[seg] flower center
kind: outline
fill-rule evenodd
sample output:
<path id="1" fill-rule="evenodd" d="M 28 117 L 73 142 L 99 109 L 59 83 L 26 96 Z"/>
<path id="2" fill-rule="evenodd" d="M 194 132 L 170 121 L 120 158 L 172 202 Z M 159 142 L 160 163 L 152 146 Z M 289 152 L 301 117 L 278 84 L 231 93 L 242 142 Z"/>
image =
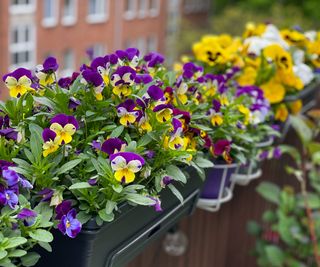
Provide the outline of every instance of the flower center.
<path id="1" fill-rule="evenodd" d="M 68 219 L 66 222 L 66 228 L 69 228 L 71 225 L 70 221 Z"/>
<path id="2" fill-rule="evenodd" d="M 7 200 L 10 200 L 10 197 L 8 193 L 6 193 L 5 196 Z"/>

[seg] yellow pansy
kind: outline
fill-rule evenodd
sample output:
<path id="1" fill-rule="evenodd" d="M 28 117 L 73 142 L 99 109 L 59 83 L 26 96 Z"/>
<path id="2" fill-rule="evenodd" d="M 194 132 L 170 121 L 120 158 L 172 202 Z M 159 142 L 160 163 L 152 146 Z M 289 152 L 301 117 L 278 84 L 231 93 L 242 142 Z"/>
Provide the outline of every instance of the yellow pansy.
<path id="1" fill-rule="evenodd" d="M 59 144 L 65 143 L 66 144 L 70 143 L 72 140 L 72 136 L 76 131 L 76 127 L 72 124 L 69 123 L 64 126 L 59 125 L 61 124 L 56 123 L 52 123 L 50 127 L 50 130 L 54 131 L 59 139 Z"/>
<path id="2" fill-rule="evenodd" d="M 243 32 L 243 37 L 246 38 L 253 36 L 260 36 L 264 33 L 266 28 L 266 24 L 259 24 L 257 25 L 251 22 L 250 22 L 246 24 L 246 28 L 244 34 Z"/>
<path id="3" fill-rule="evenodd" d="M 254 68 L 249 66 L 249 67 L 244 68 L 243 72 L 237 79 L 238 83 L 240 86 L 251 85 L 255 84 L 255 83 L 257 76 L 257 70 Z"/>
<path id="4" fill-rule="evenodd" d="M 159 110 L 156 114 L 156 118 L 158 121 L 162 123 L 167 121 L 170 120 L 173 112 L 172 109 L 168 108 L 163 108 L 165 109 Z"/>
<path id="5" fill-rule="evenodd" d="M 294 115 L 299 113 L 301 111 L 303 104 L 301 100 L 300 99 L 289 103 L 289 107 L 292 114 L 294 114 Z"/>
<path id="6" fill-rule="evenodd" d="M 320 68 L 320 40 L 312 42 L 310 42 L 308 46 L 308 52 L 310 56 L 310 59 L 312 63 L 316 68 Z"/>
<path id="7" fill-rule="evenodd" d="M 283 30 L 281 32 L 282 39 L 283 38 L 288 44 L 293 45 L 300 46 L 304 46 L 307 40 L 304 34 L 299 32 L 295 30 L 287 29 Z"/>
<path id="8" fill-rule="evenodd" d="M 113 87 L 113 93 L 118 96 L 121 97 L 129 96 L 132 92 L 132 90 L 130 86 L 126 85 L 120 85 L 122 86 L 117 86 Z"/>
<path id="9" fill-rule="evenodd" d="M 274 79 L 271 79 L 270 81 L 260 86 L 264 93 L 265 98 L 272 104 L 281 102 L 284 98 L 285 94 L 285 89 L 282 84 L 278 82 Z"/>
<path id="10" fill-rule="evenodd" d="M 218 126 L 222 124 L 223 123 L 223 119 L 221 114 L 220 113 L 216 113 L 212 115 L 211 118 L 211 122 L 213 126 Z"/>
<path id="11" fill-rule="evenodd" d="M 29 91 L 34 89 L 31 88 L 32 81 L 25 75 L 21 76 L 18 80 L 15 78 L 11 76 L 9 76 L 5 79 L 5 83 L 8 89 L 9 89 L 9 93 L 11 97 L 18 97 L 23 95 Z"/>
<path id="12" fill-rule="evenodd" d="M 59 142 L 58 142 L 52 140 L 45 142 L 43 145 L 43 156 L 46 157 L 50 154 L 53 153 L 58 150 L 59 146 Z M 58 138 L 57 140 L 59 140 Z"/>
<path id="13" fill-rule="evenodd" d="M 287 120 L 288 116 L 288 110 L 285 104 L 282 104 L 278 106 L 275 113 L 275 119 L 280 121 L 285 122 Z"/>
<path id="14" fill-rule="evenodd" d="M 226 106 L 228 106 L 230 103 L 228 97 L 226 95 L 222 95 L 219 97 L 221 105 Z"/>
<path id="15" fill-rule="evenodd" d="M 54 73 L 49 74 L 42 72 L 36 72 L 36 76 L 37 76 L 39 80 L 39 84 L 43 86 L 47 86 L 53 84 L 55 81 L 55 77 Z"/>
<path id="16" fill-rule="evenodd" d="M 277 67 L 278 68 L 283 71 L 288 71 L 288 72 L 292 71 L 292 67 L 293 65 L 291 55 L 279 45 L 278 44 L 274 44 L 266 47 L 263 51 L 264 56 L 269 60 L 271 59 L 276 65 Z"/>
<path id="17" fill-rule="evenodd" d="M 238 106 L 238 109 L 240 113 L 244 114 L 245 118 L 244 124 L 247 125 L 249 123 L 250 115 L 251 114 L 249 109 L 243 105 L 242 104 Z"/>

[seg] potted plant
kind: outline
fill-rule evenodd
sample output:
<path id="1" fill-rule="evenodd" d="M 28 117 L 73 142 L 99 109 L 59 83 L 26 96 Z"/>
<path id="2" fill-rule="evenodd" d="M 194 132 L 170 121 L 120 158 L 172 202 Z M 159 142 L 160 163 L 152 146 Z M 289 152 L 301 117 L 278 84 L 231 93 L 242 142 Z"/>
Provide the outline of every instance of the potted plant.
<path id="1" fill-rule="evenodd" d="M 55 240 L 52 246 L 43 243 L 52 241 L 52 235 L 47 234 L 47 240 L 36 239 L 27 230 L 20 235 L 31 238 L 25 251 L 34 258 L 32 262 L 24 263 L 22 258 L 11 258 L 10 250 L 6 255 L 2 254 L 1 261 L 19 265 L 31 266 L 36 263 L 39 257 L 36 251 L 44 255 L 38 244 L 53 254 L 44 256 L 37 266 L 56 266 L 66 264 L 80 266 L 104 266 L 121 259 L 129 260 L 151 240 L 177 222 L 182 216 L 190 213 L 198 195 L 202 182 L 197 176 L 185 172 L 182 167 L 192 165 L 202 172 L 202 166 L 211 166 L 192 145 L 189 136 L 193 131 L 188 122 L 182 121 L 181 115 L 174 113 L 174 107 L 166 103 L 165 88 L 173 85 L 176 78 L 163 67 L 164 58 L 156 53 L 151 53 L 141 58 L 137 49 L 130 48 L 126 50 L 119 50 L 112 54 L 96 58 L 90 64 L 81 66 L 80 72 L 57 80 L 58 63 L 54 57 L 48 57 L 33 73 L 29 70 L 20 68 L 2 77 L 12 98 L 0 104 L 1 115 L 6 120 L 1 126 L 1 157 L 6 159 L 10 165 L 7 169 L 13 172 L 32 188 L 25 193 L 26 203 L 22 197 L 17 200 L 18 206 L 39 212 L 36 223 L 29 229 L 42 232 L 47 228 L 52 230 Z M 5 211 L 13 208 L 6 202 L 1 203 L 1 210 Z M 11 188 L 7 183 L 0 188 L 2 193 Z M 71 250 L 57 249 L 71 245 L 78 249 Z M 115 241 L 110 244 L 105 244 L 110 236 L 114 236 Z M 201 136 L 195 136 L 192 141 L 197 143 Z M 132 243 L 137 245 L 134 251 L 125 248 L 133 248 Z M 180 185 L 185 183 L 189 185 L 181 189 Z M 125 227 L 129 220 L 131 227 Z M 170 192 L 174 194 L 176 198 L 171 197 Z M 147 229 L 148 235 L 142 234 Z M 141 206 L 149 206 L 154 208 L 146 208 Z"/>
<path id="2" fill-rule="evenodd" d="M 286 186 L 282 188 L 275 184 L 268 182 L 264 182 L 259 185 L 257 189 L 260 195 L 273 204 L 272 207 L 264 212 L 262 218 L 263 223 L 251 222 L 248 223 L 248 231 L 256 237 L 256 246 L 253 253 L 257 258 L 257 264 L 260 266 L 320 266 L 320 260 L 318 246 L 319 242 L 319 216 L 317 216 L 319 209 L 319 157 L 318 141 L 319 127 L 319 110 L 314 110 L 310 112 L 308 117 L 290 117 L 291 123 L 298 135 L 302 146 L 301 151 L 297 148 L 283 145 L 281 148 L 284 153 L 288 153 L 293 159 L 292 165 L 286 167 L 287 172 L 297 178 L 298 187 Z"/>

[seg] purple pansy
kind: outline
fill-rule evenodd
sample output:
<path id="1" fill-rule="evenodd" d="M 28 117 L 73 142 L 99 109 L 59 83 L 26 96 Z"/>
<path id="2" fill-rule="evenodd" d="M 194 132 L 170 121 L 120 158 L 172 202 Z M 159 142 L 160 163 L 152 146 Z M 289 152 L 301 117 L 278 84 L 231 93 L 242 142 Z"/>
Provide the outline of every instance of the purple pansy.
<path id="1" fill-rule="evenodd" d="M 27 180 L 20 177 L 19 181 L 21 186 L 24 188 L 29 189 L 33 189 L 33 185 Z"/>
<path id="2" fill-rule="evenodd" d="M 17 141 L 18 139 L 18 133 L 15 129 L 11 128 L 8 128 L 0 130 L 0 136 L 2 136 L 9 140 L 12 140 Z"/>
<path id="3" fill-rule="evenodd" d="M 161 99 L 164 98 L 164 94 L 163 90 L 159 87 L 155 85 L 151 85 L 148 89 L 147 92 L 150 97 L 154 100 L 156 101 Z"/>
<path id="4" fill-rule="evenodd" d="M 210 86 L 208 87 L 213 86 L 217 87 L 219 93 L 221 94 L 225 93 L 228 88 L 226 84 L 226 79 L 224 75 L 220 75 L 206 74 L 204 77 L 206 81 L 209 85 Z"/>
<path id="5" fill-rule="evenodd" d="M 75 110 L 81 103 L 79 100 L 73 97 L 70 97 L 68 107 L 70 109 Z"/>
<path id="6" fill-rule="evenodd" d="M 264 160 L 268 158 L 269 154 L 269 151 L 267 150 L 262 151 L 259 155 L 259 159 L 261 160 Z"/>
<path id="7" fill-rule="evenodd" d="M 114 161 L 118 156 L 122 157 L 128 162 L 135 160 L 139 161 L 142 167 L 145 163 L 145 162 L 144 158 L 137 154 L 132 152 L 117 152 L 119 153 L 115 153 L 111 155 L 110 154 L 110 158 L 111 164 L 116 164 L 115 162 L 111 162 Z"/>
<path id="8" fill-rule="evenodd" d="M 146 154 L 145 154 L 148 159 L 150 159 L 154 158 L 155 154 L 155 151 L 151 150 L 146 151 Z"/>
<path id="9" fill-rule="evenodd" d="M 11 166 L 14 166 L 14 163 L 3 160 L 0 160 L 0 171 L 7 168 Z"/>
<path id="10" fill-rule="evenodd" d="M 41 71 L 45 73 L 49 73 L 57 71 L 57 70 L 59 66 L 57 62 L 56 58 L 52 57 L 47 57 L 49 58 L 46 58 L 42 66 L 43 66 L 43 69 Z"/>
<path id="11" fill-rule="evenodd" d="M 37 213 L 35 211 L 25 208 L 24 208 L 17 214 L 17 218 L 22 221 L 25 226 L 32 226 L 35 222 L 36 216 L 37 218 Z"/>
<path id="12" fill-rule="evenodd" d="M 102 151 L 110 155 L 118 152 L 121 151 L 122 146 L 126 143 L 119 138 L 109 138 L 103 143 L 101 147 L 101 151 Z"/>
<path id="13" fill-rule="evenodd" d="M 31 81 L 32 77 L 32 72 L 30 70 L 23 68 L 19 68 L 15 70 L 14 71 L 3 76 L 3 81 L 5 82 L 8 76 L 9 77 L 13 77 L 18 81 L 21 77 L 25 76 L 29 78 Z"/>
<path id="14" fill-rule="evenodd" d="M 101 143 L 98 141 L 94 140 L 93 142 L 92 140 L 92 147 L 97 150 L 101 150 Z"/>
<path id="15" fill-rule="evenodd" d="M 4 128 L 8 128 L 10 123 L 10 120 L 8 115 L 4 115 L 6 116 L 0 116 L 0 129 Z"/>
<path id="16" fill-rule="evenodd" d="M 55 219 L 59 220 L 64 216 L 62 215 L 66 215 L 72 208 L 72 202 L 69 200 L 64 200 L 59 204 L 57 205 L 55 209 L 56 215 Z"/>
<path id="17" fill-rule="evenodd" d="M 88 181 L 88 183 L 92 186 L 96 185 L 98 180 L 97 178 L 90 178 Z"/>
<path id="18" fill-rule="evenodd" d="M 52 189 L 48 188 L 44 188 L 44 189 L 38 192 L 37 194 L 41 196 L 42 197 L 41 201 L 43 202 L 47 202 L 50 201 L 54 193 L 54 191 Z"/>
<path id="19" fill-rule="evenodd" d="M 137 74 L 135 78 L 135 83 L 140 84 L 147 84 L 151 82 L 153 80 L 151 75 L 147 74 Z"/>
<path id="20" fill-rule="evenodd" d="M 57 136 L 56 133 L 48 128 L 45 128 L 42 133 L 42 137 L 45 142 L 51 141 L 51 140 L 53 141 L 56 137 Z"/>
<path id="21" fill-rule="evenodd" d="M 124 60 L 132 61 L 134 58 L 135 57 L 139 57 L 140 52 L 139 51 L 137 48 L 128 48 L 125 50 L 118 50 L 114 53 L 118 56 L 119 59 Z"/>
<path id="22" fill-rule="evenodd" d="M 88 69 L 83 71 L 82 72 L 82 76 L 87 83 L 94 86 L 95 87 L 100 87 L 103 83 L 103 79 L 100 74 L 96 71 L 95 71 Z"/>
<path id="23" fill-rule="evenodd" d="M 144 59 L 147 63 L 147 66 L 151 68 L 153 68 L 160 64 L 162 64 L 164 61 L 164 57 L 160 54 L 155 52 L 151 52 L 145 56 Z"/>
<path id="24" fill-rule="evenodd" d="M 19 175 L 13 170 L 11 170 L 7 168 L 8 169 L 3 169 L 2 172 L 2 176 L 6 182 L 9 187 L 16 185 L 19 181 L 20 179 Z"/>
<path id="25" fill-rule="evenodd" d="M 183 120 L 185 125 L 189 124 L 191 119 L 191 116 L 189 112 L 187 111 L 185 111 L 175 108 L 173 110 L 173 115 L 175 116 L 179 116 L 179 120 Z"/>
<path id="26" fill-rule="evenodd" d="M 79 126 L 78 122 L 74 116 L 70 116 L 63 114 L 59 114 L 55 116 L 50 120 L 50 124 L 57 123 L 63 127 L 67 125 L 68 124 L 72 124 L 77 130 L 79 127 Z"/>
<path id="27" fill-rule="evenodd" d="M 216 112 L 220 112 L 221 104 L 221 102 L 219 100 L 213 99 L 212 103 L 214 111 Z"/>
<path id="28" fill-rule="evenodd" d="M 160 184 L 162 188 L 164 188 L 168 185 L 172 183 L 173 181 L 172 177 L 168 176 L 164 176 L 161 180 Z"/>
<path id="29" fill-rule="evenodd" d="M 140 114 L 138 110 L 135 110 L 136 105 L 133 99 L 127 99 L 126 101 L 122 103 L 117 106 L 117 114 L 120 119 L 120 123 L 125 126 L 127 126 L 130 124 L 134 123 L 139 116 Z"/>
<path id="30" fill-rule="evenodd" d="M 279 159 L 281 157 L 282 153 L 281 149 L 279 148 L 281 147 L 275 147 L 273 150 L 273 156 L 275 159 Z"/>
<path id="31" fill-rule="evenodd" d="M 218 140 L 214 145 L 214 154 L 218 156 L 223 155 L 224 152 L 230 152 L 231 146 L 231 142 L 229 140 L 223 139 L 222 140 Z"/>
<path id="32" fill-rule="evenodd" d="M 189 63 L 184 64 L 183 69 L 183 78 L 187 79 L 196 78 L 196 79 L 200 77 L 202 75 L 203 71 L 203 67 L 199 66 L 198 66 L 192 62 L 187 62 Z"/>
<path id="33" fill-rule="evenodd" d="M 58 85 L 62 88 L 68 89 L 72 82 L 71 77 L 63 77 L 65 78 L 60 78 L 58 81 Z"/>
<path id="34" fill-rule="evenodd" d="M 66 234 L 71 238 L 75 238 L 80 231 L 81 231 L 82 225 L 79 220 L 76 219 L 76 211 L 75 209 L 71 209 L 66 215 L 63 215 L 58 225 L 58 229 L 65 235 Z"/>
<path id="35" fill-rule="evenodd" d="M 155 197 L 149 196 L 150 199 L 154 200 L 154 204 L 149 205 L 152 207 L 154 207 L 155 211 L 157 212 L 161 212 L 163 211 L 161 207 L 161 202 L 159 198 L 157 197 Z"/>
<path id="36" fill-rule="evenodd" d="M 17 193 L 15 190 L 0 188 L 0 204 L 3 205 L 8 205 L 11 209 L 15 209 L 15 208 L 18 203 L 18 198 Z"/>

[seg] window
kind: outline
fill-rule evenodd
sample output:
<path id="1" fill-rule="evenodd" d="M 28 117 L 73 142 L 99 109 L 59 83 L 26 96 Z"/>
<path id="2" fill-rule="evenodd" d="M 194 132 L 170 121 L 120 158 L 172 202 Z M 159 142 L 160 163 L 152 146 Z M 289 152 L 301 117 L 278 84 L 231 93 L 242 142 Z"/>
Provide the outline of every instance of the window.
<path id="1" fill-rule="evenodd" d="M 43 18 L 42 25 L 45 27 L 52 27 L 56 25 L 57 24 L 58 10 L 57 1 L 55 0 L 44 0 L 43 3 Z"/>
<path id="2" fill-rule="evenodd" d="M 63 71 L 62 75 L 64 76 L 68 76 L 72 74 L 74 69 L 75 61 L 74 52 L 70 49 L 65 50 L 65 51 L 63 55 Z"/>
<path id="3" fill-rule="evenodd" d="M 92 50 L 93 52 L 93 56 L 94 58 L 100 56 L 104 56 L 106 53 L 106 49 L 104 45 L 105 44 L 94 44 L 93 46 L 89 47 L 88 51 L 89 50 Z"/>
<path id="4" fill-rule="evenodd" d="M 107 16 L 109 9 L 109 0 L 89 0 L 88 13 L 87 21 L 90 23 L 98 23 L 105 22 L 107 18 Z"/>
<path id="5" fill-rule="evenodd" d="M 15 14 L 22 14 L 33 13 L 35 10 L 35 0 L 11 0 L 11 3 L 9 9 L 10 13 L 14 15 Z"/>
<path id="6" fill-rule="evenodd" d="M 129 20 L 133 19 L 136 15 L 137 4 L 137 0 L 125 0 L 125 11 L 124 15 L 125 19 Z"/>
<path id="7" fill-rule="evenodd" d="M 154 16 L 152 17 L 158 16 L 160 8 L 160 1 L 158 0 L 149 0 L 149 6 L 150 16 Z"/>
<path id="8" fill-rule="evenodd" d="M 77 0 L 64 0 L 63 11 L 62 24 L 67 26 L 75 24 L 76 20 L 77 4 Z"/>
<path id="9" fill-rule="evenodd" d="M 35 48 L 34 41 L 35 43 L 34 32 L 34 28 L 32 24 L 20 24 L 11 27 L 10 34 L 11 34 L 10 39 L 10 44 L 9 48 L 10 54 L 10 64 L 12 68 L 15 68 L 22 65 L 26 67 L 33 67 L 34 63 L 35 52 Z"/>
<path id="10" fill-rule="evenodd" d="M 138 12 L 139 18 L 144 18 L 146 16 L 147 12 L 148 4 L 148 0 L 139 0 L 139 14 Z"/>
<path id="11" fill-rule="evenodd" d="M 137 44 L 136 42 L 137 47 L 139 50 L 141 55 L 147 54 L 146 53 L 146 45 L 145 38 L 143 37 L 141 37 L 137 39 Z"/>
<path id="12" fill-rule="evenodd" d="M 147 52 L 156 51 L 157 51 L 157 36 L 155 35 L 151 36 L 150 35 L 147 39 Z"/>

